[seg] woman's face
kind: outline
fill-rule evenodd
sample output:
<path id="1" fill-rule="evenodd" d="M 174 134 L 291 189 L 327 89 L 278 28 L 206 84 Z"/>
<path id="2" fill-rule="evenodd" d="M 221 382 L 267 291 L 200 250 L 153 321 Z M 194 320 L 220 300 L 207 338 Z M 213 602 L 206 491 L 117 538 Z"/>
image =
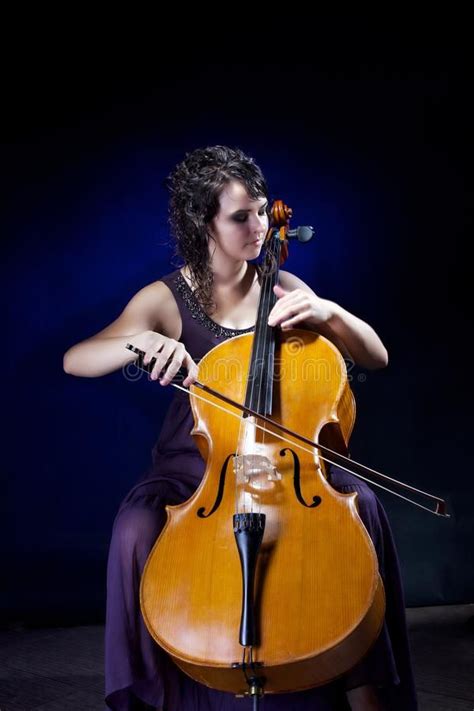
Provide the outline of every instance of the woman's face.
<path id="1" fill-rule="evenodd" d="M 256 258 L 259 254 L 268 229 L 268 217 L 266 211 L 268 202 L 266 198 L 262 197 L 255 200 L 250 198 L 243 184 L 237 181 L 232 181 L 225 187 L 220 196 L 218 213 L 209 224 L 209 231 L 213 239 L 209 239 L 209 247 L 211 258 L 234 260 L 239 262 Z"/>

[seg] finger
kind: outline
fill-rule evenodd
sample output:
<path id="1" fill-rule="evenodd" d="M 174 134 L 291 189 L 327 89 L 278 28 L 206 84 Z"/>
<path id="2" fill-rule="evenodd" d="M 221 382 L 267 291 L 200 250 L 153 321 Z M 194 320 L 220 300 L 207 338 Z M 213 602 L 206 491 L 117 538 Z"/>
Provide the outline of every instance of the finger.
<path id="1" fill-rule="evenodd" d="M 166 385 L 173 380 L 181 367 L 185 359 L 186 350 L 183 344 L 175 341 L 172 341 L 170 345 L 170 354 L 167 363 L 164 365 L 163 370 L 160 375 L 160 384 Z"/>
<path id="2" fill-rule="evenodd" d="M 290 293 L 291 292 L 287 291 L 280 286 L 279 284 L 275 284 L 273 288 L 275 294 L 280 298 L 285 295 Z"/>
<path id="3" fill-rule="evenodd" d="M 169 384 L 173 379 L 179 370 L 181 366 L 181 358 L 175 356 L 171 359 L 159 381 L 161 385 L 165 386 Z"/>
<path id="4" fill-rule="evenodd" d="M 186 388 L 187 387 L 189 386 L 198 379 L 198 369 L 196 368 L 189 372 L 189 373 L 185 380 L 184 379 L 183 384 Z"/>
<path id="5" fill-rule="evenodd" d="M 166 363 L 160 376 L 160 383 L 163 385 L 167 385 L 176 375 L 180 369 L 185 359 L 186 351 L 183 344 L 175 341 L 170 342 L 170 355 L 167 363 Z"/>
<path id="6" fill-rule="evenodd" d="M 157 380 L 160 376 L 164 369 L 167 363 L 167 359 L 163 360 L 162 358 L 157 358 L 152 370 L 151 369 L 150 375 L 150 379 L 155 380 Z"/>
<path id="7" fill-rule="evenodd" d="M 280 308 L 282 303 L 286 303 L 288 299 L 285 297 L 290 297 L 293 293 L 286 291 L 278 285 L 274 285 L 273 289 L 278 299 L 272 310 L 273 311 L 276 309 Z"/>
<path id="8" fill-rule="evenodd" d="M 270 314 L 268 320 L 268 325 L 275 326 L 292 316 L 297 314 L 305 304 L 305 296 L 295 295 L 293 298 L 291 295 L 289 300 L 283 300 L 276 305 L 275 305 Z"/>
<path id="9" fill-rule="evenodd" d="M 164 346 L 163 348 L 159 353 L 155 354 L 156 362 L 151 372 L 150 376 L 152 380 L 157 380 L 161 373 L 165 368 L 173 353 L 176 347 L 171 343 Z"/>
<path id="10" fill-rule="evenodd" d="M 146 365 L 153 359 L 151 358 L 156 358 L 158 353 L 160 352 L 163 347 L 164 343 L 160 344 L 156 344 L 146 350 L 145 355 L 143 359 L 143 364 Z"/>
<path id="11" fill-rule="evenodd" d="M 311 310 L 307 310 L 299 313 L 288 319 L 282 322 L 281 325 L 282 330 L 287 330 L 293 327 L 298 323 L 303 321 L 311 315 Z"/>
<path id="12" fill-rule="evenodd" d="M 186 387 L 190 385 L 193 382 L 198 379 L 198 367 L 188 352 L 183 361 L 183 365 L 187 368 L 188 374 L 182 384 Z"/>

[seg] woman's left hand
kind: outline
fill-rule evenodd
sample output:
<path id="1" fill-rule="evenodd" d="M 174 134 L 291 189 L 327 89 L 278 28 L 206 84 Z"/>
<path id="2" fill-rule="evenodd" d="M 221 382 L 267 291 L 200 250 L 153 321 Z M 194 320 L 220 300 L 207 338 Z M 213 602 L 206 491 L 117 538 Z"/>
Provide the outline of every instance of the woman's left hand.
<path id="1" fill-rule="evenodd" d="M 278 285 L 273 287 L 278 300 L 269 315 L 268 324 L 275 327 L 279 325 L 284 331 L 293 328 L 298 325 L 316 326 L 321 323 L 327 323 L 333 314 L 331 307 L 331 302 L 298 288 L 291 291 L 287 291 Z"/>

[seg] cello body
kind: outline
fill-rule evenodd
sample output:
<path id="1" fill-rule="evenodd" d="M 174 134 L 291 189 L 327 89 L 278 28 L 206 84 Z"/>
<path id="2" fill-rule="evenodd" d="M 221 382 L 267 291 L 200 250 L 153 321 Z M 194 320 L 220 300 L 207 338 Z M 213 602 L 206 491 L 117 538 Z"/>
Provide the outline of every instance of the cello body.
<path id="1" fill-rule="evenodd" d="M 325 684 L 347 672 L 361 660 L 378 637 L 385 615 L 385 596 L 373 544 L 358 514 L 357 494 L 340 494 L 328 482 L 326 465 L 315 450 L 304 448 L 288 434 L 285 441 L 256 427 L 235 408 L 225 407 L 208 393 L 205 399 L 190 397 L 195 423 L 192 434 L 207 465 L 201 485 L 187 502 L 167 508 L 168 521 L 151 552 L 142 577 L 140 595 L 142 613 L 150 634 L 183 671 L 206 686 L 243 695 L 249 686 L 240 664 L 243 649 L 239 641 L 242 601 L 242 572 L 233 527 L 233 513 L 252 509 L 267 516 L 255 573 L 256 642 L 252 648 L 252 659 L 265 681 L 265 694 L 295 691 Z M 277 365 L 273 387 L 272 418 L 308 438 L 345 454 L 356 415 L 343 357 L 331 342 L 311 330 L 296 329 L 281 334 L 275 352 Z M 252 354 L 253 334 L 245 334 L 230 339 L 213 348 L 199 363 L 199 379 L 240 403 L 244 400 Z"/>

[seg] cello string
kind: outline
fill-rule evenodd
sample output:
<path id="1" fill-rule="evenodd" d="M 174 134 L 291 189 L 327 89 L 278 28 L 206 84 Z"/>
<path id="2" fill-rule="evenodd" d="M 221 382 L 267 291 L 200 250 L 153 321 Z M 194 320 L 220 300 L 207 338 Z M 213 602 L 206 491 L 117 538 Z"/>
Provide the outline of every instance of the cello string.
<path id="1" fill-rule="evenodd" d="M 267 248 L 266 261 L 266 268 L 263 292 L 261 297 L 262 305 L 259 313 L 267 318 L 261 318 L 260 329 L 258 336 L 257 362 L 262 372 L 269 359 L 271 344 L 271 339 L 269 336 L 268 321 L 268 315 L 271 304 L 273 292 L 273 286 L 276 281 L 276 277 L 277 271 L 276 267 L 277 261 L 271 245 Z M 263 399 L 266 395 L 267 389 L 267 381 L 263 382 L 264 378 L 259 378 L 258 385 L 259 385 L 256 411 L 260 413 L 263 403 Z M 252 383 L 252 388 L 255 388 L 255 378 Z M 263 440 L 265 444 L 265 431 L 264 429 Z M 270 374 L 273 380 L 273 373 Z"/>
<path id="2" fill-rule="evenodd" d="M 261 412 L 262 407 L 266 407 L 267 379 L 269 376 L 267 372 L 263 378 L 263 371 L 264 365 L 268 363 L 271 346 L 271 340 L 268 325 L 268 315 L 271 304 L 276 271 L 275 264 L 277 264 L 273 250 L 273 246 L 271 243 L 266 252 L 266 268 L 264 285 L 261 297 L 261 307 L 259 310 L 260 319 L 256 357 L 259 371 L 257 401 L 256 411 Z M 265 427 L 258 427 L 258 429 L 263 430 L 262 444 L 265 444 Z M 258 497 L 258 512 L 261 513 L 261 504 L 260 497 Z M 253 432 L 256 433 L 257 427 L 256 420 L 253 423 Z M 252 506 L 255 500 L 255 496 L 251 496 Z M 252 383 L 252 387 L 255 387 L 255 377 Z M 270 374 L 273 380 L 273 373 Z M 256 437 L 253 438 L 255 443 Z"/>
<path id="3" fill-rule="evenodd" d="M 263 283 L 260 298 L 256 331 L 254 335 L 254 348 L 252 349 L 251 366 L 251 381 L 249 402 L 251 402 L 255 410 L 259 411 L 260 407 L 261 379 L 261 370 L 263 361 L 264 343 L 264 325 L 262 316 L 266 309 L 265 305 L 268 288 L 268 277 L 265 272 L 263 279 Z M 247 432 L 251 432 L 252 449 L 255 453 L 256 436 L 255 419 L 254 415 L 250 417 L 245 417 L 245 425 Z M 254 513 L 255 497 L 250 493 L 250 504 L 251 512 Z M 254 469 L 252 465 L 248 478 L 245 479 L 245 484 L 250 483 L 250 478 L 253 474 Z M 245 468 L 246 458 L 244 455 L 243 460 Z M 256 403 L 255 407 L 255 395 L 257 394 Z M 260 505 L 257 510 L 260 514 Z"/>
<path id="4" fill-rule="evenodd" d="M 250 372 L 251 378 L 250 394 L 250 399 L 253 403 L 255 388 L 255 374 L 258 363 L 258 356 L 261 346 L 262 320 L 258 318 L 262 310 L 262 294 L 260 297 L 260 307 L 258 311 L 256 327 L 253 336 L 252 356 L 254 355 L 250 362 L 254 364 L 253 370 Z M 241 445 L 242 442 L 247 442 L 246 433 L 249 432 L 250 425 L 250 421 L 254 419 L 247 416 L 243 412 L 239 412 L 240 422 L 236 451 L 236 455 L 241 456 L 241 463 L 243 468 L 242 472 L 244 487 L 243 507 L 245 512 L 246 507 L 245 484 L 246 473 L 245 468 L 246 465 L 245 452 L 242 452 Z M 236 483 L 236 512 L 238 509 L 238 488 Z M 253 498 L 251 501 L 251 511 L 253 514 Z M 265 293 L 265 288 L 266 282 L 264 279 L 263 293 Z"/>
<path id="5" fill-rule="evenodd" d="M 268 326 L 268 312 L 270 307 L 272 288 L 272 270 L 269 268 L 266 273 L 263 293 L 261 298 L 262 304 L 260 311 L 261 319 L 257 357 L 257 361 L 260 372 L 260 376 L 258 380 L 257 407 L 255 408 L 257 412 L 261 412 L 264 405 L 263 399 L 266 391 L 266 382 L 263 376 L 263 369 L 268 360 L 269 350 Z M 269 253 L 269 259 L 271 259 L 271 253 Z"/>
<path id="6" fill-rule="evenodd" d="M 263 305 L 261 293 L 256 326 L 253 336 L 252 355 L 250 363 L 251 367 L 250 371 L 251 381 L 249 396 L 250 402 L 254 402 L 256 375 L 259 361 L 259 354 L 261 346 L 262 335 L 262 321 L 260 317 Z M 240 445 L 242 441 L 248 444 L 248 439 L 246 435 L 251 431 L 250 428 L 253 423 L 254 418 L 246 416 L 244 412 L 239 413 L 240 423 L 238 437 L 239 445 L 238 452 L 241 456 L 241 460 L 243 481 L 243 490 L 244 512 L 246 509 L 247 498 L 245 488 L 247 481 L 246 464 L 247 466 L 246 453 L 245 448 L 241 455 Z M 254 514 L 253 507 L 253 496 L 250 499 L 250 512 Z M 264 280 L 264 294 L 266 282 Z"/>
<path id="7" fill-rule="evenodd" d="M 241 488 L 243 489 L 242 504 L 239 506 L 239 489 L 237 472 L 235 477 L 235 512 L 238 513 L 241 509 L 246 514 L 247 504 L 247 498 L 245 490 L 246 478 L 247 478 L 246 465 L 247 464 L 245 455 L 248 442 L 248 434 L 250 430 L 250 421 L 254 418 L 250 418 L 241 410 L 238 415 L 240 422 L 237 437 L 237 444 L 235 450 L 236 454 L 236 458 L 240 458 L 240 462 L 241 470 L 240 474 L 241 480 Z M 253 340 L 251 352 L 252 356 L 258 350 L 260 325 L 259 316 L 260 308 L 257 314 L 257 321 L 255 329 L 252 335 Z M 255 370 L 250 370 L 251 382 L 251 387 L 249 395 L 252 403 L 253 387 L 255 381 L 254 374 Z M 251 513 L 253 513 L 253 502 L 251 499 Z M 250 366 L 256 359 L 255 357 L 250 362 Z M 233 471 L 238 472 L 235 467 Z"/>
<path id="8" fill-rule="evenodd" d="M 254 335 L 255 349 L 252 360 L 255 364 L 252 374 L 250 393 L 250 400 L 254 402 L 255 390 L 261 379 L 255 377 L 257 367 L 261 368 L 264 361 L 263 357 L 264 351 L 264 341 L 263 334 L 266 329 L 262 315 L 267 309 L 269 277 L 270 275 L 268 268 L 268 264 L 269 252 L 267 248 L 264 265 L 263 284 L 260 297 L 259 311 L 256 330 Z M 259 410 L 261 402 L 260 400 L 261 388 L 259 388 L 257 403 L 257 407 L 253 409 Z"/>
<path id="9" fill-rule="evenodd" d="M 253 357 L 251 361 L 254 365 L 251 374 L 250 399 L 254 403 L 255 389 L 258 386 L 257 408 L 254 408 L 259 412 L 261 405 L 261 398 L 262 394 L 261 379 L 259 371 L 265 362 L 267 324 L 261 316 L 265 314 L 268 308 L 272 292 L 271 278 L 272 272 L 268 267 L 271 262 L 271 255 L 268 254 L 268 247 L 265 257 L 267 269 L 263 274 L 263 283 L 258 314 L 259 316 L 254 334 L 254 346 L 252 350 Z M 252 435 L 255 431 L 255 425 L 254 418 L 245 417 L 242 411 L 239 415 L 240 421 L 238 436 L 237 454 L 240 454 L 240 446 L 241 442 L 246 440 L 243 434 L 252 426 Z M 246 461 L 244 454 L 241 459 L 241 463 L 243 468 L 244 486 L 246 475 L 245 469 Z M 251 513 L 254 513 L 254 509 L 255 497 L 250 496 L 250 505 Z M 236 482 L 236 510 L 238 510 L 238 488 Z M 246 509 L 246 497 L 244 488 L 244 513 Z M 260 513 L 261 505 L 259 500 L 258 511 Z"/>
<path id="10" fill-rule="evenodd" d="M 335 462 L 319 452 L 318 456 L 322 461 L 340 468 L 354 476 L 374 486 L 376 486 L 433 514 L 441 516 L 445 518 L 450 516 L 450 514 L 440 513 L 420 504 L 417 502 L 382 485 L 350 469 L 339 462 Z M 240 415 L 231 411 L 224 407 L 207 399 L 207 398 L 190 391 L 186 388 L 174 383 L 170 383 L 175 387 L 190 395 L 207 403 L 240 420 Z M 310 454 L 314 454 L 313 450 L 272 430 L 267 429 L 255 423 L 255 427 Z M 360 464 L 361 467 L 377 475 L 393 481 L 397 484 L 404 486 L 401 482 L 397 482 L 390 477 L 379 472 L 364 465 Z M 440 500 L 439 499 L 420 490 L 413 487 L 408 487 L 423 495 Z M 347 460 L 348 458 L 335 452 L 333 453 L 340 457 Z M 319 447 L 316 444 L 313 449 Z"/>

